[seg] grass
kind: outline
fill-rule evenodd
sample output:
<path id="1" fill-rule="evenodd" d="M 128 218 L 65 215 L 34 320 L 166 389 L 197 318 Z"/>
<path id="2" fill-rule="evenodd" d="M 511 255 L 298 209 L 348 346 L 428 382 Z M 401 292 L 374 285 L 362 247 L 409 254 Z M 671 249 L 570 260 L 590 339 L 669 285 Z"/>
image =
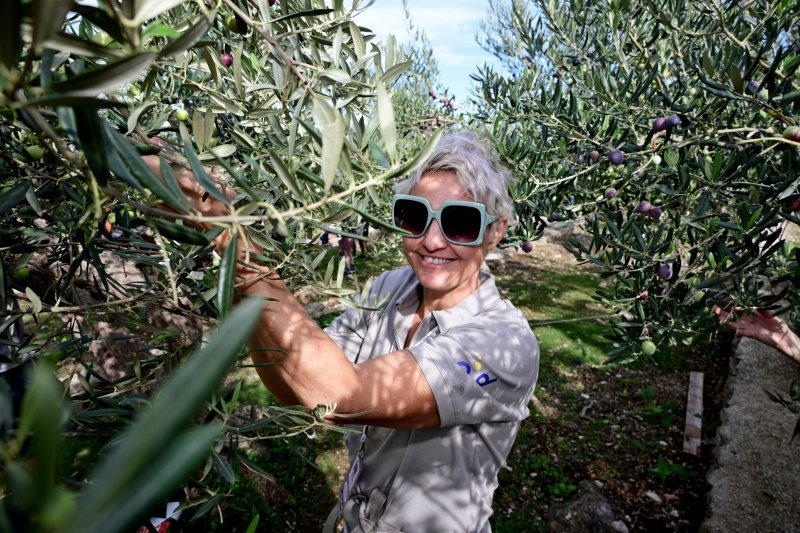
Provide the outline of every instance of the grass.
<path id="1" fill-rule="evenodd" d="M 577 269 L 564 269 L 559 272 L 537 272 L 543 281 L 531 284 L 529 273 L 511 270 L 495 273 L 501 294 L 521 309 L 532 324 L 540 344 L 542 356 L 539 381 L 547 386 L 537 389 L 537 395 L 546 402 L 549 390 L 553 390 L 552 397 L 579 398 L 581 391 L 572 377 L 575 369 L 581 365 L 600 365 L 611 345 L 603 336 L 606 331 L 604 323 L 595 319 L 575 320 L 603 313 L 592 297 L 597 281 L 588 271 Z M 298 501 L 288 501 L 279 509 L 253 508 L 263 518 L 268 516 L 277 523 L 300 525 L 298 516 L 308 516 L 298 510 L 318 499 L 328 500 L 336 485 L 328 482 L 342 474 L 343 465 L 329 458 L 333 450 L 327 436 L 316 442 L 303 443 L 304 460 L 298 454 L 282 456 L 288 467 L 268 470 L 296 496 Z M 520 506 L 520 491 L 534 498 L 540 492 L 548 498 L 567 498 L 576 488 L 571 469 L 544 452 L 522 456 L 519 461 L 511 464 L 512 471 L 526 479 L 520 483 L 515 476 L 501 481 L 513 494 L 513 502 L 504 501 L 501 493 L 500 507 Z M 366 258 L 356 258 L 357 275 L 346 279 L 345 285 L 359 289 L 367 278 L 406 264 L 396 250 L 389 250 Z M 507 519 L 498 516 L 493 525 L 497 531 L 530 530 L 531 516 L 523 505 Z M 304 473 L 300 477 L 315 476 L 325 488 L 321 493 L 297 492 L 291 476 L 285 477 L 294 469 Z M 243 388 L 242 399 L 269 402 L 268 392 L 256 381 Z M 537 435 L 523 430 L 519 434 L 515 448 L 522 450 L 529 449 Z M 554 454 L 569 454 L 571 446 L 568 438 L 562 437 L 551 442 Z M 318 320 L 324 328 L 336 315 L 327 315 Z M 532 415 L 533 421 L 547 416 L 534 409 Z M 247 501 L 236 489 L 233 501 Z M 312 522 L 302 522 L 311 529 L 319 529 L 320 523 L 311 526 Z M 545 325 L 535 325 L 544 321 L 554 321 Z M 316 518 L 324 520 L 324 512 Z"/>
<path id="2" fill-rule="evenodd" d="M 258 515 L 260 524 L 269 524 L 269 530 L 282 531 L 318 531 L 336 500 L 336 493 L 347 467 L 346 451 L 340 433 L 318 431 L 311 440 L 303 435 L 284 439 L 274 439 L 263 442 L 264 449 L 257 453 L 247 452 L 248 458 L 274 477 L 274 483 L 266 483 L 251 476 L 239 476 L 236 485 L 225 487 L 227 496 L 223 501 L 223 513 L 210 513 L 181 531 L 245 531 L 253 516 Z M 344 286 L 360 290 L 366 280 L 388 270 L 404 265 L 405 261 L 395 249 L 389 248 L 365 257 L 356 257 L 357 274 L 345 279 Z M 233 376 L 235 380 L 244 380 L 240 396 L 240 405 L 268 406 L 276 404 L 273 396 L 261 383 L 253 370 L 248 368 L 238 372 Z M 337 314 L 327 314 L 316 320 L 321 327 L 326 327 L 336 318 Z M 223 480 L 215 479 L 213 483 L 220 484 Z"/>
<path id="3" fill-rule="evenodd" d="M 567 270 L 560 272 L 540 272 L 533 261 L 524 261 L 529 267 L 524 271 L 514 269 L 496 273 L 497 282 L 502 294 L 526 315 L 540 344 L 540 368 L 535 401 L 530 420 L 532 424 L 560 415 L 554 399 L 561 398 L 570 403 L 582 393 L 581 388 L 573 378 L 575 369 L 583 364 L 596 365 L 603 363 L 611 345 L 603 336 L 606 326 L 594 319 L 580 319 L 601 314 L 602 310 L 592 298 L 597 282 L 588 271 L 580 270 Z M 561 440 L 553 441 L 551 453 L 518 453 L 522 450 L 535 449 L 539 436 L 527 426 L 522 425 L 509 460 L 509 468 L 500 473 L 500 486 L 495 496 L 495 514 L 491 520 L 494 531 L 547 531 L 546 524 L 541 520 L 542 508 L 535 502 L 570 496 L 576 489 L 573 473 L 568 466 L 557 459 L 561 453 L 570 453 L 568 444 Z"/>
<path id="4" fill-rule="evenodd" d="M 531 283 L 516 272 L 499 273 L 496 277 L 503 296 L 524 312 L 532 326 L 540 343 L 561 367 L 566 368 L 577 362 L 599 364 L 605 360 L 605 356 L 611 345 L 603 336 L 606 326 L 597 319 L 583 319 L 603 313 L 603 308 L 591 298 L 597 284 L 596 280 L 587 272 L 576 271 L 565 273 L 548 273 L 542 283 Z"/>
<path id="5" fill-rule="evenodd" d="M 603 309 L 592 297 L 598 281 L 590 271 L 569 265 L 542 265 L 529 256 L 520 256 L 494 271 L 501 294 L 525 313 L 540 343 L 541 355 L 539 380 L 530 416 L 522 425 L 508 461 L 509 468 L 500 472 L 491 527 L 497 532 L 547 531 L 547 507 L 554 502 L 563 501 L 575 493 L 578 480 L 586 477 L 587 469 L 610 485 L 624 483 L 633 475 L 626 461 L 629 457 L 646 457 L 643 473 L 662 485 L 690 480 L 697 473 L 670 454 L 653 437 L 676 423 L 681 414 L 678 404 L 664 397 L 659 387 L 642 385 L 640 375 L 619 373 L 617 366 L 602 366 L 611 345 L 604 337 L 608 330 L 602 318 Z M 275 531 L 318 531 L 336 500 L 336 491 L 348 466 L 340 433 L 317 432 L 313 439 L 302 436 L 265 440 L 244 451 L 246 457 L 274 478 L 269 482 L 238 467 L 236 484 L 230 485 L 212 471 L 194 490 L 226 496 L 194 522 L 189 520 L 201 507 L 189 508 L 180 522 L 179 531 L 245 531 L 256 514 L 262 526 Z M 587 367 L 615 386 L 611 398 L 624 403 L 653 433 L 644 434 L 621 422 L 613 410 L 593 413 L 589 420 L 581 421 L 588 391 L 582 377 Z M 357 274 L 345 279 L 345 285 L 359 290 L 368 278 L 405 264 L 395 245 L 356 259 Z M 275 401 L 250 367 L 236 373 L 228 383 L 244 380 L 239 405 L 272 405 Z M 655 360 L 662 369 L 685 367 L 686 354 Z M 82 450 L 73 468 L 80 469 L 96 449 Z M 644 361 L 625 368 L 651 369 L 653 361 Z M 324 328 L 336 315 L 327 315 L 318 320 Z"/>
<path id="6" fill-rule="evenodd" d="M 565 269 L 560 272 L 536 272 L 544 281 L 532 284 L 527 273 L 512 270 L 496 273 L 497 282 L 502 294 L 524 312 L 533 325 L 541 347 L 542 357 L 539 381 L 553 391 L 553 397 L 579 398 L 581 391 L 572 377 L 574 370 L 581 365 L 600 365 L 611 345 L 604 337 L 606 325 L 596 319 L 580 320 L 575 319 L 602 314 L 602 309 L 591 297 L 598 282 L 588 271 Z M 342 474 L 343 465 L 331 459 L 331 443 L 324 437 L 318 442 L 303 443 L 304 460 L 288 455 L 283 456 L 288 463 L 287 474 L 294 469 L 319 479 L 326 488 L 322 493 L 296 492 L 291 478 L 282 477 L 283 468 L 270 470 L 281 483 L 289 483 L 286 488 L 297 495 L 297 501 L 286 502 L 280 510 L 280 517 L 270 513 L 279 511 L 254 508 L 263 517 L 268 516 L 277 523 L 292 523 L 299 526 L 298 517 L 299 509 L 319 498 L 327 500 L 336 486 L 328 481 Z M 553 458 L 549 453 L 523 454 L 512 466 L 512 471 L 526 479 L 522 484 L 515 477 L 501 481 L 513 494 L 512 506 L 520 506 L 520 492 L 533 497 L 540 492 L 548 498 L 567 498 L 576 488 L 571 469 Z M 390 252 L 356 259 L 357 275 L 347 279 L 344 284 L 358 289 L 367 278 L 406 264 L 399 254 Z M 497 531 L 530 530 L 531 516 L 524 507 L 506 519 L 498 516 L 493 525 Z M 254 381 L 242 390 L 242 399 L 268 401 L 264 388 Z M 519 450 L 529 449 L 538 435 L 522 430 L 515 446 Z M 568 438 L 562 437 L 551 442 L 554 454 L 570 454 L 571 444 Z M 325 326 L 333 319 L 334 314 L 320 318 L 320 325 Z M 536 391 L 538 396 L 546 398 L 548 393 L 543 386 Z M 531 419 L 535 420 L 546 416 L 534 409 Z M 538 326 L 539 321 L 557 321 L 550 324 Z M 501 506 L 508 508 L 501 494 Z M 598 431 L 606 430 L 609 424 L 604 424 Z M 324 513 L 317 516 L 320 521 L 325 518 Z"/>
<path id="7" fill-rule="evenodd" d="M 609 331 L 602 317 L 604 310 L 592 297 L 599 281 L 590 271 L 562 261 L 556 269 L 552 259 L 543 264 L 537 257 L 517 256 L 495 275 L 502 293 L 525 313 L 539 341 L 541 354 L 539 378 L 530 417 L 523 422 L 508 461 L 508 469 L 501 470 L 494 502 L 493 530 L 498 532 L 549 531 L 548 510 L 554 503 L 567 500 L 574 494 L 580 479 L 601 479 L 607 485 L 603 491 L 615 507 L 639 507 L 651 524 L 669 530 L 671 516 L 662 517 L 638 501 L 631 505 L 631 494 L 644 491 L 636 483 L 647 484 L 648 489 L 671 493 L 681 491 L 676 486 L 690 481 L 702 485 L 703 464 L 680 456 L 681 433 L 674 428 L 682 422 L 682 410 L 672 393 L 677 389 L 660 386 L 659 379 L 680 384 L 685 371 L 697 363 L 698 358 L 690 351 L 704 348 L 679 346 L 627 365 L 603 365 L 612 344 L 604 337 Z M 645 524 L 645 519 L 633 516 L 633 523 Z"/>

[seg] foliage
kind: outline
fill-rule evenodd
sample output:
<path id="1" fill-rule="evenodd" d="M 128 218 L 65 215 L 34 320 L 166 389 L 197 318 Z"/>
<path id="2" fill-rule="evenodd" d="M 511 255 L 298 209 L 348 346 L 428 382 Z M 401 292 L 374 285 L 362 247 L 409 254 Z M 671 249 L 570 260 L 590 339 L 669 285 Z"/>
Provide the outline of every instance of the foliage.
<path id="1" fill-rule="evenodd" d="M 412 169 L 439 136 L 432 134 L 410 159 L 402 143 L 391 100 L 396 79 L 411 65 L 399 50 L 374 44 L 372 33 L 351 21 L 353 15 L 371 3 L 316 0 L 198 1 L 104 0 L 91 5 L 56 0 L 8 1 L 0 28 L 0 171 L 5 177 L 0 194 L 0 344 L 3 369 L 15 372 L 45 358 L 53 359 L 72 406 L 68 426 L 71 437 L 111 442 L 148 402 L 149 392 L 179 367 L 185 350 L 199 343 L 209 325 L 229 314 L 233 295 L 233 254 L 217 255 L 210 241 L 227 227 L 237 235 L 245 226 L 266 252 L 259 260 L 278 269 L 289 283 L 320 282 L 331 296 L 347 298 L 356 290 L 343 285 L 343 264 L 314 242 L 323 230 L 337 231 L 359 217 L 386 228 L 386 222 L 374 213 L 383 183 Z M 260 439 L 295 434 L 319 425 L 319 413 L 276 407 L 262 420 L 250 421 L 245 430 L 226 427 L 227 437 L 216 442 L 209 464 L 225 483 L 234 484 L 238 442 L 248 431 Z M 174 178 L 175 170 L 191 169 L 207 192 L 230 205 L 230 215 L 209 220 L 188 205 Z M 2 490 L 13 492 L 33 527 L 48 529 L 69 513 L 62 509 L 55 522 L 37 522 L 45 511 L 26 507 L 33 485 L 11 483 L 9 476 L 19 457 L 8 455 Z M 236 408 L 238 388 L 214 398 L 205 422 L 231 419 Z M 205 513 L 216 507 L 225 491 L 196 479 Z M 163 180 L 156 177 L 141 160 L 141 154 L 160 154 Z M 171 447 L 151 447 L 137 452 L 161 465 Z M 201 426 L 196 459 L 219 434 Z M 49 442 L 57 454 L 60 422 L 35 442 Z M 180 422 L 175 421 L 158 433 L 184 439 Z M 38 376 L 31 386 L 33 397 L 51 391 Z M 21 443 L 25 436 L 7 425 L 5 439 Z M 185 469 L 164 478 L 174 485 L 191 472 Z M 163 416 L 179 407 L 155 402 L 153 407 Z M 237 196 L 229 203 L 217 188 L 234 187 Z M 12 386 L 11 396 L 21 394 L 23 380 Z M 115 374 L 110 376 L 108 364 L 119 357 Z"/>
<path id="2" fill-rule="evenodd" d="M 680 342 L 689 343 L 711 323 L 710 304 L 793 311 L 797 305 L 798 254 L 786 255 L 783 232 L 784 225 L 800 223 L 797 184 L 800 145 L 792 133 L 800 108 L 800 42 L 798 36 L 800 5 L 790 1 L 727 2 L 669 0 L 665 2 L 614 0 L 600 2 L 540 0 L 532 3 L 504 2 L 497 18 L 489 19 L 489 47 L 503 59 L 510 50 L 520 50 L 525 69 L 507 76 L 483 67 L 478 76 L 486 105 L 477 118 L 489 126 L 499 151 L 520 178 L 515 194 L 521 223 L 517 230 L 525 239 L 539 234 L 548 221 L 578 219 L 591 238 L 573 240 L 568 248 L 576 257 L 595 264 L 609 284 L 595 295 L 616 317 L 612 322 L 610 360 L 626 361 L 654 351 Z"/>
<path id="3" fill-rule="evenodd" d="M 792 380 L 789 387 L 788 398 L 783 396 L 780 392 L 765 391 L 769 398 L 780 405 L 795 416 L 795 423 L 790 440 L 791 442 L 800 432 L 800 381 Z"/>
<path id="4" fill-rule="evenodd" d="M 477 36 L 477 40 L 481 47 L 499 59 L 508 71 L 516 75 L 520 73 L 525 65 L 523 55 L 522 40 L 509 28 L 516 28 L 513 18 L 518 14 L 526 13 L 525 1 L 521 0 L 512 0 L 508 2 L 504 0 L 489 0 L 486 19 L 481 21 L 479 26 L 481 31 Z"/>
<path id="5" fill-rule="evenodd" d="M 439 66 L 430 41 L 425 31 L 414 24 L 407 0 L 403 0 L 403 8 L 408 32 L 412 37 L 411 41 L 402 45 L 402 49 L 410 64 L 408 71 L 403 74 L 398 81 L 393 102 L 396 110 L 398 126 L 406 135 L 401 139 L 407 153 L 414 153 L 422 147 L 428 138 L 438 130 L 458 124 L 459 120 L 455 113 L 455 98 L 448 95 L 447 88 L 443 87 L 439 81 Z"/>
<path id="6" fill-rule="evenodd" d="M 666 460 L 661 456 L 659 456 L 657 464 L 651 471 L 662 483 L 672 476 L 683 478 L 688 478 L 695 477 L 698 473 L 687 469 L 682 465 L 673 463 Z"/>
<path id="7" fill-rule="evenodd" d="M 5 496 L 0 512 L 0 522 L 4 531 L 20 530 L 109 532 L 130 530 L 139 524 L 147 512 L 164 498 L 205 459 L 222 430 L 220 423 L 190 426 L 191 419 L 206 401 L 242 348 L 258 318 L 259 301 L 250 301 L 239 307 L 206 347 L 191 357 L 185 367 L 178 371 L 154 400 L 119 437 L 113 448 L 97 467 L 78 497 L 61 486 L 60 479 L 63 425 L 71 413 L 62 400 L 62 388 L 45 362 L 36 365 L 30 388 L 25 396 L 16 431 L 10 431 L 15 423 L 10 409 L 4 410 L 2 425 L 5 431 L 2 478 Z M 101 413 L 97 411 L 73 413 L 76 425 L 86 417 L 129 417 L 130 413 L 121 403 Z"/>

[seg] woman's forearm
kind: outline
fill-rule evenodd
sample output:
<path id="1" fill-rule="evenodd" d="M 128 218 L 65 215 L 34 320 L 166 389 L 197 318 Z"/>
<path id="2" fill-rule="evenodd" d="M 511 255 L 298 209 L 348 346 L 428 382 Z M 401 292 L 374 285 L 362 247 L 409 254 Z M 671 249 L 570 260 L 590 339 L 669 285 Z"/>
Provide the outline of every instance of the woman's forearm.
<path id="1" fill-rule="evenodd" d="M 264 299 L 261 320 L 249 342 L 252 359 L 262 380 L 280 402 L 314 407 L 320 404 L 341 402 L 345 393 L 357 387 L 357 375 L 354 366 L 336 344 L 309 316 L 282 280 L 274 274 L 263 276 L 257 276 L 255 281 L 244 281 L 240 297 Z"/>

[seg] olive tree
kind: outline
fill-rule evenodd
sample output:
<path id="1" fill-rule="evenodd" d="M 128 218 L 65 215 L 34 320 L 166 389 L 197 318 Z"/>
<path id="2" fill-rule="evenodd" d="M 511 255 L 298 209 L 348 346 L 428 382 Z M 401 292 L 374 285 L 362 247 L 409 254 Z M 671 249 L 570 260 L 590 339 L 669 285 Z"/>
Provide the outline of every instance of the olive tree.
<path id="1" fill-rule="evenodd" d="M 485 103 L 477 118 L 487 125 L 499 151 L 520 178 L 515 193 L 521 238 L 535 238 L 549 222 L 577 220 L 587 235 L 566 245 L 577 258 L 592 263 L 605 279 L 595 297 L 609 309 L 613 346 L 610 361 L 628 361 L 678 343 L 689 343 L 714 323 L 710 309 L 713 303 L 747 311 L 767 308 L 796 320 L 798 252 L 787 249 L 785 228 L 800 222 L 795 213 L 798 208 L 800 77 L 800 5 L 790 1 L 737 2 L 668 0 L 540 1 L 525 2 L 495 0 L 481 43 L 503 60 L 509 72 L 479 71 L 480 95 Z"/>
<path id="2" fill-rule="evenodd" d="M 402 139 L 406 151 L 414 153 L 427 143 L 428 138 L 443 128 L 455 127 L 461 122 L 456 113 L 455 97 L 448 95 L 448 90 L 440 81 L 439 63 L 435 56 L 432 43 L 423 29 L 415 25 L 408 1 L 404 0 L 403 7 L 407 30 L 412 39 L 401 46 L 405 56 L 410 62 L 410 67 L 398 80 L 393 100 L 396 113 L 398 126 L 405 134 Z"/>
<path id="3" fill-rule="evenodd" d="M 5 177 L 0 192 L 0 342 L 3 376 L 0 414 L 3 448 L 1 529 L 121 531 L 137 526 L 150 506 L 184 479 L 203 459 L 227 481 L 235 480 L 238 440 L 249 433 L 264 438 L 308 431 L 323 422 L 322 411 L 274 407 L 265 418 L 232 425 L 239 388 L 209 398 L 245 342 L 256 312 L 233 312 L 235 254 L 215 252 L 212 241 L 221 231 L 248 231 L 265 251 L 259 260 L 278 269 L 290 285 L 317 281 L 333 296 L 348 298 L 354 290 L 342 287 L 344 266 L 315 241 L 322 231 L 340 231 L 343 221 L 360 217 L 387 226 L 375 209 L 382 183 L 411 169 L 439 137 L 434 134 L 409 158 L 401 145 L 392 105 L 393 85 L 410 64 L 399 49 L 379 45 L 370 31 L 353 23 L 352 16 L 369 5 L 356 0 L 347 9 L 341 0 L 219 1 L 104 0 L 90 4 L 59 0 L 7 1 L 0 25 L 0 170 Z M 71 437 L 120 442 L 89 478 L 91 485 L 78 496 L 63 487 L 57 470 L 64 431 Z M 173 176 L 180 169 L 190 169 L 207 192 L 229 205 L 229 216 L 207 219 L 188 204 Z M 141 160 L 143 154 L 159 154 L 163 179 L 157 178 Z M 237 192 L 232 202 L 219 191 L 229 186 Z M 184 356 L 206 338 L 209 348 Z M 219 334 L 207 332 L 218 320 L 224 323 Z M 144 415 L 153 390 L 162 390 Z M 198 411 L 204 414 L 201 425 L 191 424 Z M 87 478 L 70 479 L 79 488 Z"/>

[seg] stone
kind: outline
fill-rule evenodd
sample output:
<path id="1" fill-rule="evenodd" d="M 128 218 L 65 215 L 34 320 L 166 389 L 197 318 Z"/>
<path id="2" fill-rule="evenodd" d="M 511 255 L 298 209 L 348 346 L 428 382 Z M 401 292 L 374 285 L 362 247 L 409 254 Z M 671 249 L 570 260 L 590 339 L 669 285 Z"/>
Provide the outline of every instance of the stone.
<path id="1" fill-rule="evenodd" d="M 595 484 L 588 480 L 583 480 L 579 483 L 576 495 L 569 501 L 552 505 L 548 512 L 550 530 L 562 533 L 628 533 L 628 529 L 624 522 L 615 519 L 611 506 Z"/>
<path id="2" fill-rule="evenodd" d="M 726 384 L 727 400 L 721 416 L 721 426 L 718 432 L 719 444 L 715 452 L 716 464 L 706 477 L 710 486 L 706 519 L 698 530 L 703 533 L 726 533 L 732 531 L 773 532 L 796 532 L 800 523 L 800 500 L 796 482 L 800 477 L 797 442 L 789 442 L 796 423 L 796 416 L 768 398 L 765 391 L 778 392 L 787 397 L 788 382 L 797 374 L 797 366 L 773 348 L 751 338 L 741 337 L 738 342 L 730 375 Z"/>
<path id="3" fill-rule="evenodd" d="M 646 491 L 645 494 L 648 498 L 655 502 L 659 504 L 663 503 L 662 499 L 659 495 L 652 491 Z"/>

